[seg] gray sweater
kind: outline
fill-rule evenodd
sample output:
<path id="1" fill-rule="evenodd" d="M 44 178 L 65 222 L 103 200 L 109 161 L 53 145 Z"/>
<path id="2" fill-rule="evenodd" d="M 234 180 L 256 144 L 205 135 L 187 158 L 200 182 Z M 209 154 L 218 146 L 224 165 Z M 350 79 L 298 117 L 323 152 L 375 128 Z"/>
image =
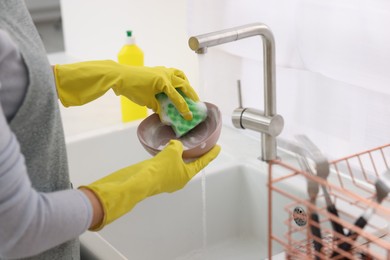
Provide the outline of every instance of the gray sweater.
<path id="1" fill-rule="evenodd" d="M 79 248 L 76 238 L 89 227 L 92 217 L 92 209 L 88 200 L 81 191 L 70 189 L 64 139 L 52 72 L 40 40 L 22 0 L 0 0 L 0 259 L 9 259 L 29 257 L 28 259 L 79 259 Z"/>

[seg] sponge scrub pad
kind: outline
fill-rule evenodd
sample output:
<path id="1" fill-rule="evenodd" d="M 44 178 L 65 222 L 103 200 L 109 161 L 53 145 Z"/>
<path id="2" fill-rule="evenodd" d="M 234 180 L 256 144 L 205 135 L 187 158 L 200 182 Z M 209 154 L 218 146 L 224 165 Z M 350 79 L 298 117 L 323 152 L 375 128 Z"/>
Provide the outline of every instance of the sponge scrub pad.
<path id="1" fill-rule="evenodd" d="M 195 102 L 189 98 L 179 91 L 179 92 L 183 97 L 188 105 L 189 108 L 192 113 L 193 119 L 191 120 L 185 120 L 165 93 L 160 93 L 156 95 L 157 100 L 159 101 L 161 110 L 160 115 L 160 119 L 163 124 L 170 125 L 178 138 L 186 134 L 202 122 L 207 118 L 207 108 L 205 103 L 201 102 Z"/>

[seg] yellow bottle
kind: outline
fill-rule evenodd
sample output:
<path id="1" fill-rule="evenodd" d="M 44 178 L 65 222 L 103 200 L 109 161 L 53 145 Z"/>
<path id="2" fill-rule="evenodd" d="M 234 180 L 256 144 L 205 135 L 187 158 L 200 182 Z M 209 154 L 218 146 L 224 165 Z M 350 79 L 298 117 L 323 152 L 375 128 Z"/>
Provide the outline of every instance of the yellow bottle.
<path id="1" fill-rule="evenodd" d="M 135 39 L 132 35 L 132 31 L 127 31 L 127 35 L 126 42 L 118 54 L 118 63 L 122 64 L 134 66 L 144 66 L 144 56 L 143 52 L 135 43 Z M 147 109 L 145 106 L 141 106 L 135 103 L 123 96 L 120 96 L 121 101 L 122 121 L 127 122 L 139 119 L 145 118 L 147 115 Z"/>

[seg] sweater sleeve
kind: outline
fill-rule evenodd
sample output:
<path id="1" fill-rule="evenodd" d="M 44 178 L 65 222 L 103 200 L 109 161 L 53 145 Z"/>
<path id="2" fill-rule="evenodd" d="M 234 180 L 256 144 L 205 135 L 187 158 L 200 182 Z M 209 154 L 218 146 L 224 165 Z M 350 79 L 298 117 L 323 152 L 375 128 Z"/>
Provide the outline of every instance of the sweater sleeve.
<path id="1" fill-rule="evenodd" d="M 67 190 L 48 193 L 41 193 L 34 190 L 28 176 L 28 170 L 24 162 L 24 158 L 20 151 L 19 143 L 9 127 L 0 104 L 0 258 L 17 258 L 31 256 L 44 251 L 78 236 L 82 233 L 87 230 L 92 220 L 92 207 L 86 196 L 80 190 Z"/>

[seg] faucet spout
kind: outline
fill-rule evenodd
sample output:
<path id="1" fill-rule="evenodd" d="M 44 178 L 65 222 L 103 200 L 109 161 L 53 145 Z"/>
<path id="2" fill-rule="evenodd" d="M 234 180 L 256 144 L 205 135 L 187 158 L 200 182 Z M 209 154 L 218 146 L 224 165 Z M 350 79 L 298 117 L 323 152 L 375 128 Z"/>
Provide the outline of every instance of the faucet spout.
<path id="1" fill-rule="evenodd" d="M 233 124 L 237 127 L 248 128 L 262 133 L 262 159 L 266 161 L 276 159 L 276 136 L 282 131 L 284 122 L 282 117 L 277 115 L 276 108 L 275 62 L 275 44 L 273 35 L 270 29 L 265 25 L 261 23 L 251 24 L 196 36 L 190 37 L 189 42 L 189 47 L 197 53 L 201 54 L 206 53 L 207 48 L 242 39 L 255 36 L 261 36 L 263 45 L 264 102 L 264 111 L 252 112 L 247 118 L 245 114 L 246 109 L 238 108 L 233 115 Z M 277 121 L 272 119 L 277 116 Z M 250 124 L 250 128 L 245 126 Z M 237 120 L 237 113 L 239 115 Z M 270 128 L 274 130 L 269 131 Z M 238 120 L 240 122 L 234 122 Z"/>

